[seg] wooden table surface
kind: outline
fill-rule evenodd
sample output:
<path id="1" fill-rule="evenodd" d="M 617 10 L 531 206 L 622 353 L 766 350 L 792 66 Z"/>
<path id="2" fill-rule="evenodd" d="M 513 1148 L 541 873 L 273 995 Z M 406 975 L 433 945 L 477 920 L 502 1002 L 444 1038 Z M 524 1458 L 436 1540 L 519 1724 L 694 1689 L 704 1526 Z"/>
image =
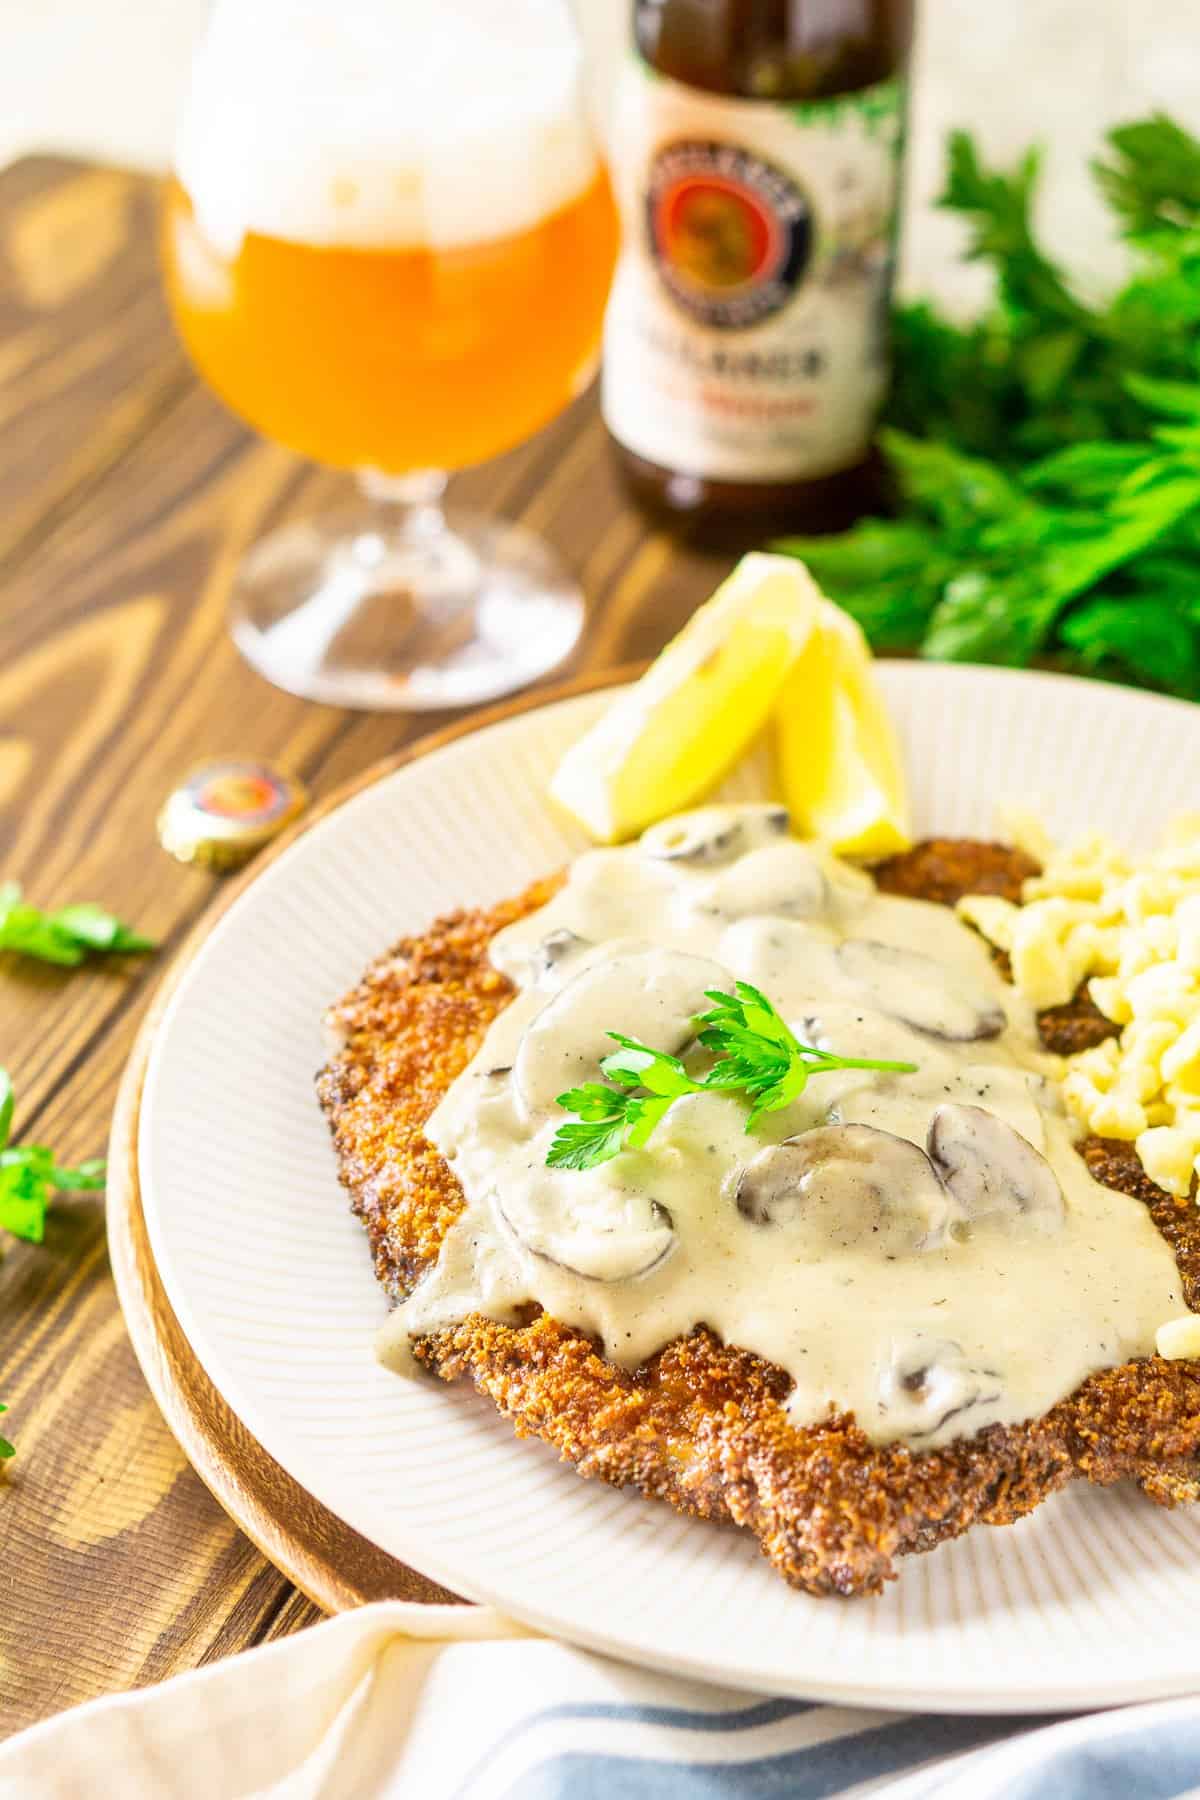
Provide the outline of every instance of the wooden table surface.
<path id="1" fill-rule="evenodd" d="M 142 177 L 40 157 L 0 172 L 0 865 L 39 905 L 98 898 L 162 944 L 144 967 L 65 972 L 0 956 L 0 1058 L 17 1086 L 16 1137 L 46 1142 L 71 1161 L 103 1152 L 116 1081 L 157 977 L 212 895 L 213 878 L 177 865 L 157 847 L 153 823 L 164 794 L 194 760 L 233 749 L 260 753 L 298 771 L 318 796 L 445 719 L 343 713 L 277 693 L 240 661 L 224 629 L 224 598 L 234 565 L 255 538 L 285 517 L 311 512 L 344 493 L 346 482 L 248 434 L 193 378 L 166 320 L 155 273 L 155 184 Z M 0 1474 L 0 1729 L 7 1733 L 80 1700 L 158 1679 L 307 1625 L 317 1614 L 238 1532 L 188 1466 L 149 1396 L 127 1340 L 106 1260 L 102 1196 L 76 1195 L 57 1201 L 41 1247 L 5 1242 L 0 1271 L 0 1395 L 18 1455 Z M 584 642 L 564 674 L 653 653 L 712 586 L 728 562 L 681 548 L 626 506 L 615 483 L 593 397 L 586 396 L 533 442 L 454 483 L 458 496 L 545 533 L 579 574 L 591 605 Z"/>

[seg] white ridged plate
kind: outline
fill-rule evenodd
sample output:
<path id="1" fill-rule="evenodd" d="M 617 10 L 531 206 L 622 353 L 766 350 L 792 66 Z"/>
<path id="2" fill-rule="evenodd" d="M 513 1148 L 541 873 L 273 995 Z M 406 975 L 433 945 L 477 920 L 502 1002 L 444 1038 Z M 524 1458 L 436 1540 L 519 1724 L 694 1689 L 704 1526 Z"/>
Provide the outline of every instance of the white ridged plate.
<path id="1" fill-rule="evenodd" d="M 205 1371 L 263 1447 L 320 1501 L 386 1550 L 465 1596 L 489 1601 L 530 1624 L 616 1655 L 749 1688 L 853 1702 L 957 1710 L 1056 1709 L 1192 1691 L 1200 1678 L 1200 1509 L 1164 1512 L 1129 1491 L 1068 1490 L 1012 1529 L 984 1529 L 902 1565 L 901 1577 L 880 1600 L 818 1601 L 789 1590 L 770 1570 L 751 1539 L 575 1475 L 541 1444 L 520 1441 L 473 1390 L 399 1379 L 376 1366 L 371 1342 L 385 1311 L 361 1231 L 346 1207 L 311 1083 L 322 1058 L 320 1015 L 379 951 L 447 908 L 498 900 L 576 852 L 582 841 L 545 803 L 545 782 L 559 754 L 608 704 L 602 692 L 543 707 L 458 741 L 380 780 L 327 817 L 270 866 L 221 921 L 188 970 L 157 1034 L 141 1108 L 140 1169 L 146 1224 L 167 1295 Z M 920 833 L 994 834 L 997 802 L 1035 800 L 1058 833 L 1100 828 L 1136 843 L 1200 798 L 1200 712 L 1185 704 L 1055 676 L 885 663 L 879 674 L 906 747 Z M 756 756 L 733 775 L 728 791 L 746 799 L 765 793 L 766 759 Z"/>

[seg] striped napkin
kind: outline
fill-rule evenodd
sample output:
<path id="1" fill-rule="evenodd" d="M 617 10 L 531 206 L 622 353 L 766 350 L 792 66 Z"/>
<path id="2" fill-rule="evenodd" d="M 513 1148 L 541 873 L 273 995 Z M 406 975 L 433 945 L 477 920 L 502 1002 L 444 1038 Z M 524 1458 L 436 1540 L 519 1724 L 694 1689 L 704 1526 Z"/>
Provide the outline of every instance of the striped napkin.
<path id="1" fill-rule="evenodd" d="M 1045 1720 L 909 1715 L 762 1699 L 649 1672 L 530 1634 L 488 1609 L 394 1604 L 367 1607 L 291 1637 L 142 1691 L 95 1701 L 30 1729 L 0 1746 L 0 1800 L 142 1800 L 533 1800 L 795 1800 L 885 1794 L 900 1800 L 1162 1800 L 1200 1795 L 1200 1701 L 1182 1700 L 1092 1715 L 1047 1727 Z"/>

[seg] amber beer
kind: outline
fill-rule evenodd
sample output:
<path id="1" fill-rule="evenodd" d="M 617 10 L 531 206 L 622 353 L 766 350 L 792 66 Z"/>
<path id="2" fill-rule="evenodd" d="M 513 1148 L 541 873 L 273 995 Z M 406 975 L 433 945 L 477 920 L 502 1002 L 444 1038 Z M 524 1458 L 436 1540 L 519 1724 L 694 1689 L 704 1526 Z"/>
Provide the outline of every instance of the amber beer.
<path id="1" fill-rule="evenodd" d="M 527 438 L 562 409 L 594 368 L 617 237 L 616 215 L 607 176 L 599 166 L 578 194 L 525 229 L 454 247 L 314 245 L 252 230 L 226 253 L 205 236 L 188 193 L 177 178 L 169 184 L 164 225 L 168 293 L 179 330 L 199 370 L 227 403 L 266 436 L 326 464 L 396 473 L 419 469 L 457 469 L 483 460 Z"/>
<path id="2" fill-rule="evenodd" d="M 626 478 L 638 498 L 678 519 L 743 525 L 749 539 L 761 535 L 768 521 L 810 526 L 844 524 L 868 492 L 868 446 L 887 378 L 885 333 L 905 106 L 904 71 L 911 35 L 911 0 L 635 0 L 636 56 L 619 97 L 613 141 L 618 191 L 626 221 L 626 242 L 614 286 L 605 341 L 604 411 Z"/>

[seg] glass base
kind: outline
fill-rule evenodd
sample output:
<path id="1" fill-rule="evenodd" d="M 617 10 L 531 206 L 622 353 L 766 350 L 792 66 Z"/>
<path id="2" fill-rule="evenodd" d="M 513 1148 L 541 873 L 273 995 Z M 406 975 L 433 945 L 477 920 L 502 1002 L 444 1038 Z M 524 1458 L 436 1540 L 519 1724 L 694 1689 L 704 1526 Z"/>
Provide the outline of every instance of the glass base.
<path id="1" fill-rule="evenodd" d="M 230 621 L 234 641 L 249 663 L 273 684 L 303 697 L 354 709 L 412 711 L 456 708 L 495 699 L 530 683 L 562 662 L 577 642 L 585 618 L 581 592 L 546 543 L 519 527 L 438 506 L 442 477 L 430 475 L 393 480 L 364 477 L 365 499 L 323 517 L 282 527 L 256 544 L 239 569 L 231 600 Z"/>

